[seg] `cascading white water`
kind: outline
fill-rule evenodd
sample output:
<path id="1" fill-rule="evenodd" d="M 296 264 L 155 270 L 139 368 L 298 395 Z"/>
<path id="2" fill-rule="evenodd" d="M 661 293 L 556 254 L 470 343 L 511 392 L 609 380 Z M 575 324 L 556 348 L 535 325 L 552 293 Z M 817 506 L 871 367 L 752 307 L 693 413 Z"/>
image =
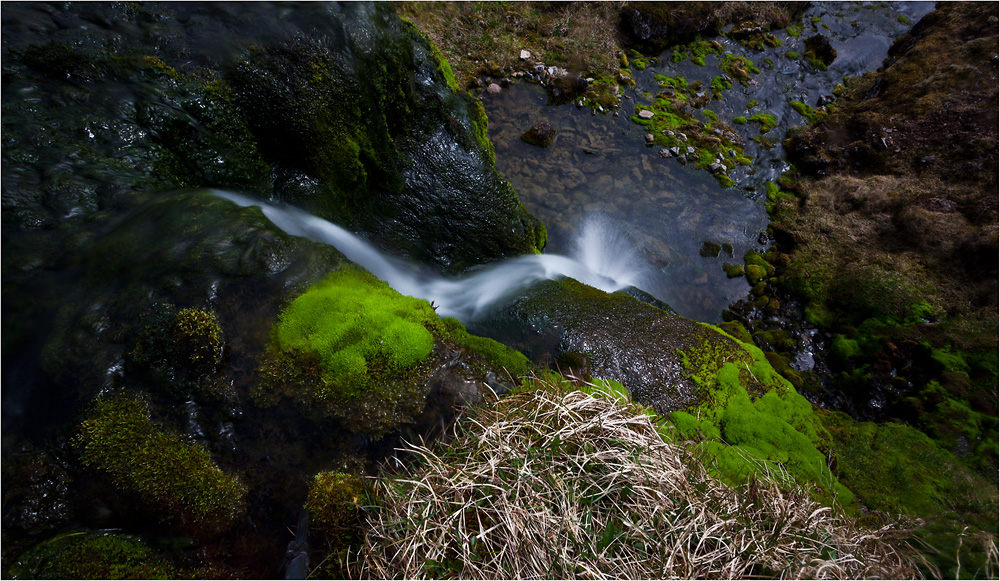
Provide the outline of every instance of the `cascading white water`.
<path id="1" fill-rule="evenodd" d="M 590 217 L 582 227 L 573 257 L 557 255 L 525 255 L 478 267 L 460 277 L 450 278 L 429 275 L 416 265 L 384 254 L 359 237 L 332 223 L 292 207 L 264 203 L 236 193 L 213 190 L 216 195 L 240 206 L 260 206 L 265 216 L 274 224 L 288 234 L 331 245 L 356 264 L 364 268 L 402 294 L 432 301 L 440 315 L 454 317 L 466 323 L 473 321 L 506 298 L 540 280 L 568 277 L 609 293 L 630 286 L 640 287 L 645 269 L 635 249 L 621 233 L 599 217 Z"/>

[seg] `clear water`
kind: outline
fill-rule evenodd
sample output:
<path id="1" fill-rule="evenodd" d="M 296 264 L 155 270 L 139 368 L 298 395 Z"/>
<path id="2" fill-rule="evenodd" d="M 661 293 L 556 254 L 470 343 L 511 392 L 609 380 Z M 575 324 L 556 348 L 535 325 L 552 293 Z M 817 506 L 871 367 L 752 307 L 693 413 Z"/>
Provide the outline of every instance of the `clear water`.
<path id="1" fill-rule="evenodd" d="M 655 148 L 645 146 L 645 129 L 629 121 L 637 103 L 650 103 L 659 91 L 654 75 L 680 76 L 706 84 L 721 73 L 718 56 L 709 55 L 703 68 L 688 61 L 674 63 L 668 50 L 653 65 L 635 73 L 636 87 L 625 90 L 619 115 L 596 113 L 570 105 L 546 106 L 547 97 L 542 87 L 517 82 L 497 96 L 482 96 L 490 121 L 489 134 L 495 145 L 497 169 L 515 186 L 525 204 L 550 230 L 549 252 L 571 252 L 585 223 L 594 215 L 617 225 L 653 272 L 641 288 L 672 306 L 680 314 L 700 321 L 719 322 L 722 310 L 749 292 L 745 279 L 728 279 L 722 268 L 724 262 L 740 263 L 747 250 L 764 248 L 767 242 L 760 237 L 769 222 L 761 201 L 764 182 L 775 179 L 787 168 L 780 142 L 787 128 L 806 122 L 788 103 L 794 99 L 816 107 L 845 76 L 856 76 L 879 68 L 894 40 L 934 7 L 928 2 L 891 3 L 816 3 L 802 16 L 803 32 L 796 38 L 785 30 L 773 31 L 783 45 L 762 51 L 750 50 L 727 38 L 717 38 L 727 52 L 750 58 L 761 71 L 747 88 L 737 83 L 707 107 L 728 123 L 736 116 L 770 112 L 779 122 L 766 136 L 779 144 L 770 150 L 751 140 L 760 133 L 756 125 L 730 125 L 746 138 L 745 152 L 754 164 L 731 175 L 740 185 L 726 189 L 705 171 L 694 170 L 671 158 L 660 158 Z M 791 50 L 804 55 L 804 40 L 819 33 L 827 36 L 838 55 L 825 72 L 814 70 L 804 59 L 792 60 L 784 55 Z M 548 121 L 558 131 L 549 147 L 544 149 L 521 142 L 520 135 L 538 121 Z M 705 240 L 734 247 L 733 256 L 703 258 L 699 253 Z"/>

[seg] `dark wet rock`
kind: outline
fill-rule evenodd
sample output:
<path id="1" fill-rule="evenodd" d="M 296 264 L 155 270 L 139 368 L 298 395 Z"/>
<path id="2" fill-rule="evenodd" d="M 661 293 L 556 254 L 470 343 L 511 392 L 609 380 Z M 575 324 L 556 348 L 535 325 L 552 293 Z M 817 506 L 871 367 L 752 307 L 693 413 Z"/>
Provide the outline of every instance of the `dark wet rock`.
<path id="1" fill-rule="evenodd" d="M 831 64 L 837 56 L 837 52 L 830 42 L 829 38 L 821 34 L 815 35 L 805 40 L 805 52 L 806 56 L 817 60 L 825 65 Z"/>
<path id="2" fill-rule="evenodd" d="M 700 256 L 708 258 L 717 258 L 722 250 L 722 246 L 716 243 L 709 241 L 705 241 L 702 246 L 699 252 Z"/>
<path id="3" fill-rule="evenodd" d="M 592 376 L 620 381 L 637 401 L 652 406 L 661 414 L 699 403 L 699 394 L 682 363 L 678 351 L 705 344 L 724 345 L 728 349 L 738 349 L 736 344 L 700 324 L 638 300 L 622 292 L 610 294 L 581 284 L 571 279 L 538 283 L 516 301 L 493 323 L 497 328 L 503 325 L 502 321 L 516 321 L 541 337 L 549 337 L 558 353 L 575 352 L 587 354 L 589 371 Z"/>
<path id="4" fill-rule="evenodd" d="M 522 141 L 543 148 L 547 147 L 551 142 L 556 133 L 556 129 L 552 125 L 545 121 L 539 121 L 521 135 Z"/>

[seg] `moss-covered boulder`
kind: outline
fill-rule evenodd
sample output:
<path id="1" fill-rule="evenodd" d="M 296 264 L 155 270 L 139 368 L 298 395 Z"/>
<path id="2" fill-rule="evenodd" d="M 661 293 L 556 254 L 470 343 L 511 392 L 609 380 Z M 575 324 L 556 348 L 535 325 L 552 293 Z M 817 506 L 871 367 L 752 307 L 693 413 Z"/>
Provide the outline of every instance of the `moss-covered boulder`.
<path id="1" fill-rule="evenodd" d="M 261 368 L 262 381 L 250 393 L 259 406 L 270 407 L 290 399 L 306 416 L 318 419 L 333 417 L 339 419 L 347 429 L 377 438 L 392 430 L 421 423 L 440 424 L 452 404 L 478 403 L 489 390 L 487 377 L 519 376 L 527 372 L 530 366 L 525 356 L 490 339 L 470 335 L 459 321 L 452 319 L 441 320 L 426 300 L 403 296 L 366 271 L 350 267 L 336 271 L 296 298 L 283 310 L 273 329 L 270 351 Z M 422 414 L 429 403 L 443 413 Z M 431 397 L 447 403 L 438 407 Z"/>
<path id="2" fill-rule="evenodd" d="M 18 558 L 10 569 L 11 578 L 18 579 L 172 579 L 192 572 L 182 572 L 164 556 L 137 537 L 114 532 L 92 532 L 83 530 L 64 533 L 38 544 Z"/>
<path id="3" fill-rule="evenodd" d="M 88 417 L 80 424 L 75 441 L 80 451 L 80 461 L 84 466 L 108 476 L 116 489 L 136 496 L 143 509 L 186 527 L 193 533 L 212 534 L 228 529 L 244 514 L 246 490 L 239 477 L 221 470 L 204 447 L 162 429 L 153 422 L 148 407 L 142 400 L 125 397 L 100 398 Z"/>
<path id="4" fill-rule="evenodd" d="M 370 233 L 391 249 L 424 261 L 433 261 L 453 271 L 506 256 L 540 251 L 545 239 L 543 227 L 520 204 L 511 186 L 495 172 L 482 104 L 457 88 L 439 52 L 414 27 L 399 19 L 389 5 L 346 4 L 336 15 L 307 5 L 300 10 L 316 10 L 331 30 L 324 38 L 294 38 L 250 49 L 227 76 L 266 154 L 279 168 L 277 194 L 330 219 Z"/>

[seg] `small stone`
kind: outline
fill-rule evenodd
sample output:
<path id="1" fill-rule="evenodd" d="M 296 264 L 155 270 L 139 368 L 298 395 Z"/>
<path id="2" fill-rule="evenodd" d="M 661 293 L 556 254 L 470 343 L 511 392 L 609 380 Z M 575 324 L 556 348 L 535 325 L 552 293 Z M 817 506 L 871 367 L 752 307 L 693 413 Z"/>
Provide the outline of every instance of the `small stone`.
<path id="1" fill-rule="evenodd" d="M 690 155 L 690 154 L 694 154 L 696 151 L 696 149 L 694 147 L 690 146 L 688 146 L 686 150 L 686 153 Z"/>
<path id="2" fill-rule="evenodd" d="M 641 110 L 638 114 L 639 119 L 644 119 L 648 120 L 653 118 L 654 117 L 654 113 L 650 110 Z"/>
<path id="3" fill-rule="evenodd" d="M 544 148 L 549 145 L 556 132 L 549 122 L 541 121 L 535 124 L 520 136 L 524 142 Z"/>
<path id="4" fill-rule="evenodd" d="M 687 137 L 683 132 L 678 132 L 678 137 L 683 141 L 687 141 L 688 138 Z"/>
<path id="5" fill-rule="evenodd" d="M 645 141 L 648 143 L 652 143 L 655 139 L 655 137 L 651 134 L 647 133 L 645 136 Z"/>
<path id="6" fill-rule="evenodd" d="M 675 157 L 680 156 L 681 152 L 680 153 L 680 148 L 676 146 L 669 148 L 669 152 Z"/>
<path id="7" fill-rule="evenodd" d="M 521 60 L 526 60 L 530 59 L 532 55 L 531 55 L 530 51 L 526 50 L 521 50 L 519 55 Z"/>
<path id="8" fill-rule="evenodd" d="M 487 94 L 491 96 L 496 96 L 502 92 L 502 88 L 496 83 L 492 83 L 487 86 L 486 90 Z"/>
<path id="9" fill-rule="evenodd" d="M 717 163 L 711 163 L 708 167 L 710 171 L 715 172 L 713 173 L 722 172 L 725 170 L 725 166 L 723 164 Z"/>
<path id="10" fill-rule="evenodd" d="M 672 155 L 671 151 L 665 148 L 658 150 L 659 157 L 662 158 L 668 158 L 672 156 Z"/>
<path id="11" fill-rule="evenodd" d="M 524 77 L 525 73 L 520 71 L 516 72 L 513 75 L 514 78 L 520 78 Z"/>

